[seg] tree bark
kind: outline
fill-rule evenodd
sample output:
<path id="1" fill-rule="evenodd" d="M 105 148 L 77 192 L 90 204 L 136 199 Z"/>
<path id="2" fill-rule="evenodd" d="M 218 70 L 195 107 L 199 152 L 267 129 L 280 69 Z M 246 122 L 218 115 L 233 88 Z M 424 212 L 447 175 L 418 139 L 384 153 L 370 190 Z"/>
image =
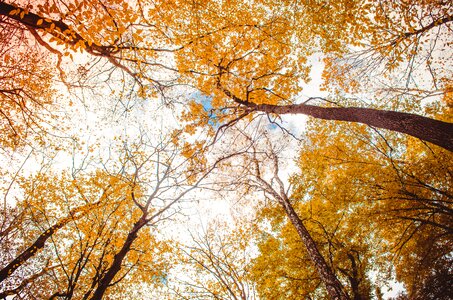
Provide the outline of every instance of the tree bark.
<path id="1" fill-rule="evenodd" d="M 93 300 L 101 300 L 110 284 L 116 275 L 121 269 L 122 262 L 131 248 L 132 243 L 137 239 L 139 230 L 145 225 L 147 224 L 146 215 L 147 214 L 143 214 L 141 218 L 136 222 L 131 230 L 128 235 L 120 251 L 114 256 L 114 260 L 109 269 L 106 273 L 100 280 L 98 286 L 95 291 L 93 295 L 90 299 Z"/>
<path id="2" fill-rule="evenodd" d="M 65 42 L 69 45 L 75 46 L 79 43 L 83 43 L 84 50 L 93 55 L 100 56 L 109 57 L 114 50 L 114 46 L 102 46 L 94 44 L 95 43 L 90 44 L 79 34 L 73 30 L 66 24 L 61 21 L 54 20 L 26 11 L 22 8 L 6 3 L 0 3 L 0 14 L 16 21 L 30 28 L 45 30 L 55 37 Z M 13 14 L 10 12 L 19 10 L 18 13 Z M 22 11 L 25 14 L 21 15 Z"/>
<path id="3" fill-rule="evenodd" d="M 274 169 L 273 170 L 274 176 L 272 180 L 274 182 L 278 185 L 280 192 L 279 192 L 268 182 L 261 177 L 261 174 L 258 161 L 256 157 L 256 152 L 254 153 L 253 160 L 255 167 L 255 177 L 261 185 L 262 189 L 274 197 L 283 208 L 287 216 L 290 220 L 297 232 L 308 253 L 309 258 L 313 262 L 322 282 L 324 283 L 330 299 L 335 300 L 350 300 L 349 296 L 344 291 L 341 283 L 338 279 L 333 271 L 329 266 L 320 252 L 316 244 L 311 235 L 299 217 L 291 204 L 283 183 L 279 176 L 278 158 L 273 149 L 270 154 L 273 160 Z"/>
<path id="4" fill-rule="evenodd" d="M 375 127 L 403 133 L 434 144 L 453 152 L 453 124 L 414 114 L 401 112 L 357 107 L 325 107 L 303 104 L 297 104 L 281 106 L 265 104 L 258 104 L 242 101 L 239 102 L 233 99 L 240 104 L 244 105 L 256 111 L 278 114 L 302 114 L 311 116 L 318 119 L 343 121 L 360 123 Z"/>
<path id="5" fill-rule="evenodd" d="M 280 203 L 283 207 L 288 217 L 292 223 L 300 237 L 306 248 L 310 258 L 314 263 L 319 275 L 326 286 L 327 292 L 332 300 L 350 300 L 349 296 L 344 292 L 341 284 L 332 270 L 326 262 L 319 250 L 315 242 L 299 217 L 290 203 L 288 199 L 283 196 L 278 198 Z"/>
<path id="6" fill-rule="evenodd" d="M 222 86 L 219 78 L 216 86 L 227 96 L 237 103 L 247 107 L 252 111 L 259 111 L 267 113 L 282 114 L 302 114 L 311 116 L 318 119 L 352 122 L 365 124 L 374 127 L 403 133 L 431 143 L 453 152 L 453 123 L 446 122 L 410 113 L 359 107 L 326 107 L 304 104 L 281 105 L 262 104 L 258 104 L 241 99 Z"/>

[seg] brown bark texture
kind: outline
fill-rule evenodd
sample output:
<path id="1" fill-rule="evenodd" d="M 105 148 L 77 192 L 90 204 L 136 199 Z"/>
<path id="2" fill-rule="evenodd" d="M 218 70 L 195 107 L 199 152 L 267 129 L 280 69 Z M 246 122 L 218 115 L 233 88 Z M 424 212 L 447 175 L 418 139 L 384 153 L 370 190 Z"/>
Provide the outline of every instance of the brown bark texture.
<path id="1" fill-rule="evenodd" d="M 319 275 L 326 286 L 327 291 L 331 300 L 350 300 L 349 296 L 344 291 L 340 282 L 321 254 L 315 242 L 290 203 L 288 199 L 284 199 L 284 197 L 279 197 L 280 203 L 284 208 L 285 212 L 295 228 L 306 248 L 310 258 L 315 265 Z"/>
<path id="2" fill-rule="evenodd" d="M 412 136 L 439 146 L 453 152 L 453 123 L 449 123 L 415 114 L 394 111 L 357 107 L 322 107 L 313 105 L 301 104 L 297 104 L 281 106 L 265 104 L 258 105 L 254 103 L 240 101 L 240 104 L 245 105 L 254 110 L 268 113 L 281 114 L 302 114 L 311 116 L 318 119 L 352 122 L 361 123 L 377 128 L 385 129 L 402 133 Z"/>
<path id="3" fill-rule="evenodd" d="M 112 264 L 107 272 L 100 280 L 98 286 L 95 291 L 91 299 L 94 300 L 100 300 L 104 295 L 107 289 L 116 275 L 121 269 L 122 262 L 130 250 L 133 242 L 137 239 L 139 230 L 147 224 L 146 215 L 145 213 L 134 225 L 127 237 L 121 249 L 115 256 Z"/>

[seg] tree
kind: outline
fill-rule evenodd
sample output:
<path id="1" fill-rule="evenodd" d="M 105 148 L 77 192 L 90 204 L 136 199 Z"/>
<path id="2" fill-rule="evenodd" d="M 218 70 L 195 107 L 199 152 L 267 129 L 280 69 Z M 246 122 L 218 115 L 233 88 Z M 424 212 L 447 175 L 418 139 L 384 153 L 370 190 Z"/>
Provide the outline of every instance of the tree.
<path id="1" fill-rule="evenodd" d="M 283 182 L 279 176 L 278 158 L 275 152 L 272 149 L 269 155 L 272 166 L 272 176 L 270 180 L 265 180 L 263 177 L 263 171 L 260 170 L 259 162 L 261 162 L 254 154 L 253 161 L 254 167 L 252 175 L 256 185 L 266 194 L 267 194 L 276 200 L 284 210 L 286 215 L 294 227 L 299 236 L 301 241 L 304 245 L 310 259 L 315 266 L 315 268 L 322 282 L 325 286 L 328 294 L 331 299 L 349 299 L 349 296 L 345 292 L 341 283 L 330 266 L 326 262 L 311 234 L 306 227 L 294 209 L 286 192 Z"/>
<path id="2" fill-rule="evenodd" d="M 314 121 L 310 126 L 308 139 L 303 143 L 298 162 L 300 170 L 291 181 L 294 185 L 293 193 L 296 207 L 300 213 L 322 231 L 326 230 L 324 240 L 336 243 L 327 233 L 340 237 L 340 244 L 346 244 L 345 237 L 365 247 L 360 254 L 368 258 L 380 269 L 379 273 L 384 274 L 388 260 L 392 260 L 396 268 L 396 278 L 405 283 L 410 298 L 432 298 L 448 294 L 447 284 L 441 289 L 439 283 L 450 280 L 446 272 L 452 262 L 447 253 L 451 250 L 451 207 L 452 203 L 450 187 L 451 163 L 451 153 L 445 150 L 431 147 L 414 139 L 383 133 L 371 128 L 342 124 L 327 124 Z M 289 239 L 290 234 L 286 233 L 284 239 Z M 341 266 L 336 266 L 341 272 Z"/>
<path id="3" fill-rule="evenodd" d="M 451 204 L 450 182 L 451 164 L 451 153 L 445 150 L 432 148 L 414 139 L 383 133 L 371 128 L 350 124 L 327 124 L 321 120 L 309 123 L 307 138 L 302 142 L 297 163 L 299 170 L 290 180 L 292 187 L 290 202 L 306 227 L 329 266 L 335 271 L 351 298 L 358 299 L 367 299 L 371 297 L 371 291 L 385 288 L 386 281 L 394 276 L 405 284 L 410 299 L 436 298 L 448 295 L 451 275 L 447 275 L 452 262 L 447 253 L 451 252 Z M 300 242 L 298 233 L 286 219 L 279 205 L 270 202 L 257 208 L 262 220 L 262 229 L 259 255 L 254 261 L 252 269 L 260 295 L 271 298 L 298 298 L 302 295 L 308 298 L 326 297 L 321 284 L 321 278 L 310 264 L 309 256 Z M 380 279 L 373 283 L 368 276 L 370 271 L 374 271 Z M 396 267 L 393 274 L 389 270 L 392 264 Z"/>
<path id="4" fill-rule="evenodd" d="M 378 1 L 380 2 L 366 4 L 368 12 L 373 18 L 366 18 L 352 24 L 352 36 L 361 31 L 362 36 L 357 37 L 356 41 L 348 41 L 358 46 L 353 49 L 329 55 L 326 59 L 328 67 L 325 73 L 327 81 L 325 85 L 334 86 L 340 89 L 353 90 L 369 84 L 372 76 L 385 76 L 394 73 L 395 79 L 392 83 L 391 89 L 401 88 L 409 93 L 414 92 L 418 88 L 421 93 L 424 88 L 428 92 L 433 89 L 438 89 L 442 85 L 441 81 L 443 77 L 451 77 L 451 72 L 447 56 L 441 49 L 448 46 L 448 41 L 451 34 L 452 8 L 450 4 L 442 1 L 414 1 L 410 3 Z M 426 76 L 419 76 L 421 72 L 426 72 Z"/>
<path id="5" fill-rule="evenodd" d="M 147 12 L 140 1 L 136 3 L 139 7 L 138 11 L 128 3 L 120 0 L 106 2 L 102 1 L 45 1 L 22 6 L 3 2 L 0 5 L 0 14 L 8 21 L 7 27 L 27 29 L 32 37 L 47 51 L 57 55 L 59 61 L 57 67 L 61 64 L 63 56 L 72 56 L 75 51 L 84 51 L 91 55 L 106 58 L 111 64 L 127 73 L 139 82 L 144 83 L 143 80 L 158 86 L 159 82 L 146 74 L 146 68 L 165 67 L 165 65 L 157 62 L 153 63 L 156 53 L 170 51 L 173 49 L 153 47 L 153 44 L 169 46 L 168 39 L 160 29 L 149 21 Z M 64 52 L 59 48 L 59 44 L 63 48 Z"/>
<path id="6" fill-rule="evenodd" d="M 274 145 L 265 129 L 259 127 L 247 126 L 246 130 L 237 129 L 238 133 L 231 139 L 234 141 L 229 150 L 234 153 L 240 153 L 237 157 L 237 161 L 231 162 L 228 166 L 230 176 L 234 176 L 233 183 L 226 183 L 227 187 L 233 190 L 237 189 L 239 194 L 244 194 L 259 193 L 264 194 L 265 201 L 275 201 L 279 208 L 283 210 L 285 215 L 291 223 L 298 235 L 299 242 L 307 252 L 309 259 L 314 266 L 315 271 L 326 288 L 328 296 L 333 299 L 349 299 L 341 283 L 334 272 L 324 258 L 312 236 L 292 205 L 283 181 L 280 176 L 279 165 L 279 160 L 277 154 L 279 150 L 273 148 Z M 286 144 L 280 141 L 276 147 L 280 147 L 284 148 Z M 237 150 L 242 148 L 242 152 Z M 223 180 L 219 182 L 225 184 Z M 248 131 L 252 132 L 250 135 Z"/>
<path id="7" fill-rule="evenodd" d="M 127 96 L 129 89 L 141 97 L 154 97 L 172 83 L 174 70 L 170 65 L 161 61 L 161 57 L 173 52 L 172 43 L 165 33 L 152 20 L 152 13 L 138 1 L 139 10 L 124 1 L 53 1 L 41 0 L 31 4 L 22 1 L 10 3 L 4 1 L 0 2 L 0 23 L 1 27 L 0 46 L 1 59 L 0 78 L 3 87 L 0 91 L 1 102 L 0 111 L 0 125 L 4 133 L 1 144 L 13 148 L 36 139 L 37 132 L 42 145 L 47 139 L 45 133 L 64 135 L 71 130 L 55 124 L 62 119 L 61 111 L 67 111 L 74 102 L 74 98 L 67 100 L 55 91 L 76 91 L 77 97 L 84 93 L 101 89 L 100 83 L 106 82 L 115 86 L 115 90 L 112 95 L 120 99 Z M 128 78 L 121 77 L 121 72 L 133 79 L 134 83 L 130 84 Z M 164 79 L 160 79 L 164 73 L 171 74 Z"/>
<path id="8" fill-rule="evenodd" d="M 233 228 L 225 222 L 212 221 L 206 229 L 203 228 L 201 233 L 191 235 L 191 239 L 186 245 L 181 245 L 179 250 L 175 254 L 175 271 L 182 273 L 174 288 L 174 292 L 178 298 L 187 299 L 257 299 L 254 283 L 249 276 L 249 265 L 251 260 L 250 247 L 253 241 L 252 236 L 255 232 L 253 225 L 241 222 L 235 223 Z"/>
<path id="9" fill-rule="evenodd" d="M 261 213 L 262 220 L 272 224 L 272 228 L 260 231 L 261 238 L 258 244 L 260 253 L 253 263 L 251 269 L 252 277 L 256 282 L 258 291 L 262 298 L 285 299 L 298 299 L 303 298 L 310 299 L 329 298 L 321 279 L 311 261 L 306 250 L 293 226 L 282 215 L 280 207 L 268 205 Z M 298 212 L 329 266 L 334 270 L 351 299 L 371 299 L 371 284 L 368 273 L 372 268 L 370 258 L 374 250 L 366 240 L 366 236 L 359 226 L 350 223 L 348 218 L 336 212 L 332 212 L 331 207 L 319 205 L 315 208 L 297 205 Z"/>
<path id="10" fill-rule="evenodd" d="M 60 238 L 66 236 L 65 230 L 71 222 L 78 222 L 92 212 L 98 212 L 98 208 L 107 209 L 107 201 L 114 201 L 109 195 L 110 182 L 111 178 L 105 177 L 105 181 L 101 180 L 104 174 L 98 173 L 97 176 L 79 178 L 75 180 L 70 180 L 67 174 L 57 175 L 42 174 L 34 178 L 21 180 L 25 196 L 23 201 L 18 203 L 18 210 L 22 210 L 24 217 L 19 224 L 14 225 L 23 233 L 24 244 L 16 248 L 16 256 L 1 269 L 1 280 L 7 280 L 3 287 L 2 296 L 21 294 L 28 288 L 30 292 L 34 290 L 33 284 L 49 276 L 49 271 L 58 272 L 57 266 L 48 267 L 53 259 L 51 255 L 52 251 L 49 245 L 55 243 Z M 37 285 L 36 295 L 52 292 L 52 287 L 47 284 L 43 285 Z M 32 276 L 22 281 L 24 269 L 31 266 Z M 14 285 L 12 289 L 5 288 Z M 80 191 L 81 186 L 85 192 Z M 49 288 L 46 292 L 44 286 Z M 32 243 L 28 244 L 30 239 Z"/>
<path id="11" fill-rule="evenodd" d="M 380 7 L 363 1 L 345 2 L 340 1 L 326 5 L 313 0 L 301 6 L 282 1 L 279 6 L 267 1 L 257 1 L 246 4 L 236 1 L 226 3 L 166 2 L 156 2 L 150 5 L 145 1 L 137 1 L 138 13 L 134 12 L 129 4 L 121 2 L 108 5 L 102 2 L 81 1 L 78 6 L 73 3 L 22 8 L 3 3 L 0 10 L 3 16 L 23 26 L 28 26 L 36 39 L 50 47 L 37 32 L 45 32 L 69 49 L 83 49 L 91 55 L 104 57 L 141 83 L 141 91 L 146 90 L 143 79 L 162 91 L 160 81 L 153 78 L 153 68 L 168 69 L 186 76 L 179 81 L 193 85 L 206 95 L 212 95 L 212 105 L 217 117 L 228 121 L 256 111 L 279 115 L 289 113 L 304 114 L 323 119 L 362 123 L 372 126 L 405 133 L 448 149 L 452 150 L 453 139 L 451 135 L 453 129 L 450 123 L 411 113 L 368 107 L 330 107 L 297 103 L 292 98 L 300 91 L 299 80 L 307 81 L 309 68 L 307 58 L 318 49 L 327 54 L 344 55 L 348 45 L 365 44 L 369 37 L 372 48 L 387 43 L 397 57 L 396 61 L 401 60 L 400 49 L 404 43 L 436 29 L 448 26 L 450 21 L 450 7 L 442 2 L 436 2 L 436 15 L 424 11 L 425 18 L 436 18 L 431 23 L 420 28 L 413 28 L 415 21 L 414 8 L 402 5 L 398 7 L 400 14 L 396 16 L 407 21 L 403 33 L 389 25 L 394 24 L 383 17 L 373 21 L 371 16 L 378 15 Z M 158 53 L 168 52 L 175 53 L 177 68 L 167 67 L 155 59 Z M 389 27 L 395 42 L 387 42 L 377 38 L 382 30 Z M 92 14 L 91 10 L 101 13 L 100 21 L 87 25 L 86 21 Z M 317 17 L 321 11 L 337 16 L 330 23 Z M 423 2 L 416 3 L 420 9 L 425 10 L 431 7 Z M 163 26 L 156 26 L 152 21 L 155 17 L 161 20 Z M 52 14 L 60 15 L 61 20 L 52 20 Z M 122 10 L 117 9 L 115 4 L 125 6 Z M 344 77 L 343 73 L 336 72 L 337 76 Z M 154 43 L 165 47 L 153 47 Z"/>
<path id="12" fill-rule="evenodd" d="M 52 175 L 43 173 L 29 179 L 23 178 L 24 200 L 18 203 L 26 218 L 17 224 L 24 233 L 24 244 L 19 247 L 11 260 L 1 269 L 2 279 L 6 279 L 2 292 L 5 296 L 10 294 L 31 295 L 44 298 L 61 297 L 68 298 L 99 299 L 108 294 L 124 295 L 133 291 L 133 287 L 142 282 L 162 284 L 158 279 L 165 273 L 165 259 L 158 260 L 156 254 L 171 250 L 167 244 L 159 240 L 158 235 L 152 229 L 178 212 L 175 206 L 209 174 L 209 169 L 201 174 L 186 173 L 189 160 L 180 158 L 180 149 L 172 144 L 170 139 L 159 142 L 147 141 L 145 136 L 141 136 L 136 145 L 130 141 L 115 150 L 119 158 L 110 157 L 103 161 L 103 169 L 83 174 L 81 169 L 71 174 Z M 31 277 L 23 277 L 25 268 L 30 268 Z"/>
<path id="13" fill-rule="evenodd" d="M 449 115 L 440 113 L 451 101 L 451 63 L 438 50 L 450 46 L 452 6 L 444 1 L 417 1 L 409 3 L 356 1 L 248 1 L 165 1 L 41 0 L 32 4 L 0 1 L 1 49 L 0 79 L 5 87 L 0 93 L 0 127 L 6 130 L 0 141 L 3 147 L 15 148 L 39 130 L 45 131 L 52 112 L 57 114 L 59 79 L 70 89 L 78 86 L 69 76 L 73 75 L 81 81 L 96 71 L 96 80 L 110 83 L 112 97 L 122 100 L 125 94 L 146 98 L 161 96 L 164 104 L 182 105 L 186 110 L 179 115 L 185 126 L 185 132 L 177 130 L 163 140 L 131 143 L 130 135 L 112 152 L 121 153 L 111 169 L 100 157 L 102 173 L 40 174 L 24 189 L 31 198 L 18 201 L 18 207 L 3 209 L 15 213 L 10 219 L 4 216 L 3 247 L 13 245 L 2 275 L 11 287 L 2 287 L 4 293 L 31 293 L 45 297 L 77 297 L 97 299 L 107 294 L 126 293 L 127 285 L 134 286 L 147 273 L 162 279 L 163 273 L 145 267 L 142 262 L 152 262 L 147 251 L 160 246 L 148 229 L 173 216 L 180 201 L 215 169 L 223 166 L 234 177 L 233 169 L 223 162 L 232 157 L 243 157 L 240 181 L 246 190 L 258 190 L 281 205 L 304 245 L 317 273 L 311 283 L 321 280 L 330 298 L 366 297 L 369 293 L 366 277 L 368 248 L 358 250 L 356 244 L 343 242 L 335 233 L 349 234 L 355 217 L 363 221 L 363 215 L 345 214 L 344 226 L 335 231 L 334 220 L 342 214 L 322 201 L 328 196 L 334 202 L 344 201 L 343 210 L 365 207 L 364 212 L 376 219 L 379 229 L 374 233 L 395 247 L 381 252 L 396 254 L 396 274 L 407 284 L 410 297 L 437 297 L 441 285 L 449 282 L 447 265 L 451 259 L 442 249 L 450 251 L 451 215 L 450 168 L 440 164 L 441 158 L 449 162 L 453 144 L 453 126 Z M 301 159 L 298 163 L 305 168 L 294 194 L 289 193 L 279 171 L 279 161 L 273 148 L 256 151 L 263 140 L 250 141 L 239 151 L 217 157 L 212 148 L 227 128 L 235 128 L 238 135 L 247 135 L 236 126 L 239 122 L 250 129 L 263 114 L 271 120 L 290 113 L 311 115 L 316 118 L 366 124 L 372 128 L 358 127 L 356 135 L 347 136 L 333 125 L 313 126 L 305 150 L 316 153 L 311 162 Z M 335 96 L 300 99 L 301 83 L 309 81 L 309 56 L 320 52 L 326 57 L 324 80 Z M 371 105 L 349 101 L 348 97 L 361 94 L 366 87 L 353 78 L 358 74 L 379 75 L 399 97 L 394 99 L 371 90 L 364 96 Z M 99 177 L 106 181 L 114 181 L 113 200 L 100 207 L 91 207 L 103 196 L 98 186 L 92 184 Z M 182 94 L 192 87 L 208 100 L 169 99 L 174 84 L 186 86 Z M 324 216 L 321 209 L 307 222 L 303 217 L 307 197 L 330 213 Z M 432 78 L 428 84 L 417 92 L 416 68 L 422 63 Z M 421 96 L 443 96 L 445 104 L 436 99 L 429 104 L 417 103 Z M 386 138 L 381 128 L 413 136 Z M 339 168 L 327 158 L 331 155 L 347 162 Z M 412 137 L 438 145 L 434 147 L 418 144 Z M 83 86 L 108 97 L 98 86 Z M 76 63 L 87 57 L 95 58 L 90 64 Z M 429 169 L 436 170 L 436 181 L 429 177 Z M 49 140 L 41 137 L 39 146 L 44 148 Z M 375 181 L 374 174 L 381 174 L 384 182 Z M 359 241 L 366 233 L 365 228 L 356 235 Z M 407 84 L 394 83 L 403 76 Z M 349 152 L 347 145 L 364 156 Z M 416 287 L 416 282 L 424 282 L 424 288 Z M 81 184 L 73 186 L 72 180 L 81 180 Z M 367 166 L 350 163 L 350 158 Z M 49 195 L 50 202 L 43 201 L 43 195 Z M 398 73 L 404 67 L 408 67 L 401 77 Z M 178 114 L 180 106 L 173 106 L 173 111 Z M 376 160 L 369 153 L 382 155 Z M 132 217 L 123 221 L 121 214 Z M 430 41 L 429 47 L 419 46 Z"/>
<path id="14" fill-rule="evenodd" d="M 377 8 L 366 1 L 332 1 L 324 5 L 313 0 L 304 4 L 292 4 L 282 1 L 278 6 L 267 1 L 256 1 L 246 4 L 230 1 L 226 3 L 209 2 L 181 5 L 180 9 L 186 11 L 196 11 L 190 18 L 189 27 L 179 31 L 178 39 L 189 44 L 176 54 L 180 71 L 186 74 L 185 79 L 187 83 L 194 85 L 204 94 L 212 97 L 212 106 L 217 118 L 226 123 L 252 113 L 261 112 L 272 115 L 293 114 L 303 114 L 321 119 L 363 123 L 375 127 L 404 133 L 452 150 L 452 124 L 413 113 L 396 111 L 379 107 L 337 107 L 329 105 L 312 105 L 307 103 L 321 98 L 309 98 L 304 102 L 294 99 L 300 91 L 300 81 L 308 81 L 308 69 L 307 58 L 318 49 L 320 43 L 323 52 L 326 56 L 330 54 L 343 57 L 349 43 L 355 46 L 354 40 L 362 45 L 366 43 L 368 34 L 377 37 L 380 31 L 388 28 L 383 24 L 372 25 L 372 19 Z M 450 19 L 449 14 L 450 6 L 439 2 L 437 18 L 431 26 L 424 27 L 419 34 L 425 34 L 431 30 L 440 29 L 449 26 Z M 339 81 L 346 80 L 343 73 L 331 71 L 332 75 L 324 77 L 329 81 L 333 75 Z M 313 16 L 321 10 L 327 15 L 335 15 L 328 20 Z M 418 29 L 413 29 L 414 35 L 403 33 L 403 37 L 409 40 L 417 35 Z M 372 42 L 371 47 L 384 43 L 381 39 Z M 416 22 L 416 17 L 411 13 L 410 24 Z M 400 47 L 403 42 L 399 40 L 396 47 Z M 394 53 L 402 53 L 393 47 Z M 177 14 L 187 19 L 186 14 Z M 331 35 L 326 26 L 331 26 Z M 183 22 L 175 17 L 175 22 Z M 384 21 L 376 17 L 378 23 Z M 430 7 L 423 4 L 422 8 Z M 403 55 L 398 55 L 398 61 Z"/>
<path id="15" fill-rule="evenodd" d="M 51 108 L 55 92 L 52 83 L 54 73 L 49 59 L 37 48 L 34 42 L 26 38 L 26 29 L 11 27 L 9 22 L 3 15 L 0 19 L 0 38 L 0 83 L 2 87 L 0 91 L 0 128 L 2 133 L 0 137 L 0 144 L 5 147 L 14 149 L 24 144 L 29 137 L 35 138 L 48 130 L 48 124 L 52 125 L 51 118 L 60 118 Z"/>
<path id="16" fill-rule="evenodd" d="M 93 204 L 90 203 L 72 210 L 67 217 L 61 219 L 53 225 L 39 235 L 35 241 L 27 248 L 9 263 L 5 266 L 4 266 L 0 272 L 0 282 L 1 282 L 11 275 L 15 270 L 19 268 L 22 264 L 26 263 L 29 258 L 33 257 L 36 252 L 41 250 L 45 245 L 46 241 L 56 232 L 72 220 L 75 220 L 81 217 L 85 214 L 90 210 L 96 207 L 101 202 L 97 202 Z"/>
<path id="17" fill-rule="evenodd" d="M 320 253 L 341 282 L 344 289 L 351 299 L 371 299 L 371 282 L 369 276 L 370 271 L 379 269 L 379 276 L 385 272 L 385 263 L 377 264 L 374 255 L 381 247 L 378 243 L 374 244 L 370 237 L 373 232 L 372 226 L 367 218 L 361 215 L 362 207 L 342 194 L 336 198 L 336 193 L 315 195 L 317 191 L 309 187 L 309 183 L 294 178 L 291 182 L 295 185 L 289 199 L 294 209 L 315 242 Z M 260 255 L 255 259 L 252 269 L 253 277 L 257 282 L 258 290 L 263 297 L 270 298 L 290 298 L 297 299 L 303 296 L 308 299 L 315 299 L 328 297 L 324 287 L 322 277 L 317 274 L 317 268 L 313 266 L 310 257 L 301 241 L 297 232 L 281 210 L 280 205 L 270 202 L 259 210 L 261 224 L 271 224 L 271 228 L 266 227 L 260 234 L 261 238 L 259 243 Z M 317 166 L 311 157 L 313 167 Z M 362 223 L 363 219 L 368 221 Z"/>

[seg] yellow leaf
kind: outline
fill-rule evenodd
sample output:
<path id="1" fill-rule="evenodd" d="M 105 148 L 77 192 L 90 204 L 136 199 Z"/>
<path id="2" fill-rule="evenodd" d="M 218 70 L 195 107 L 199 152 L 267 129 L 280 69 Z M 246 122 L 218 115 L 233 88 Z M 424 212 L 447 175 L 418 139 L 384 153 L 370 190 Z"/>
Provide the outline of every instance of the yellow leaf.
<path id="1" fill-rule="evenodd" d="M 20 12 L 20 9 L 16 9 L 11 11 L 10 10 L 9 15 L 13 16 Z"/>

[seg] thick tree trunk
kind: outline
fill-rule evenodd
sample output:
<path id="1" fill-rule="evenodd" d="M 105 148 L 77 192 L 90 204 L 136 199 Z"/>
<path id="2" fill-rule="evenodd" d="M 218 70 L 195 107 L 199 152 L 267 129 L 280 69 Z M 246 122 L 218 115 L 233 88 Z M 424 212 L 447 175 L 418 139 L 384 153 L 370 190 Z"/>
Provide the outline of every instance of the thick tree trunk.
<path id="1" fill-rule="evenodd" d="M 122 263 L 128 252 L 130 251 L 132 243 L 137 239 L 139 231 L 147 222 L 145 213 L 134 225 L 127 237 L 120 251 L 114 256 L 114 260 L 106 274 L 100 279 L 98 286 L 91 298 L 93 300 L 100 300 L 103 296 L 114 278 L 121 268 Z"/>
<path id="2" fill-rule="evenodd" d="M 344 292 L 341 283 L 326 262 L 323 256 L 319 251 L 315 242 L 299 217 L 287 198 L 283 197 L 279 197 L 279 202 L 283 207 L 288 217 L 294 226 L 306 248 L 310 258 L 314 263 L 319 275 L 326 286 L 327 292 L 332 300 L 350 300 L 349 296 Z"/>
<path id="3" fill-rule="evenodd" d="M 414 114 L 401 112 L 355 107 L 324 107 L 302 104 L 297 104 L 281 106 L 264 104 L 259 105 L 249 102 L 239 101 L 240 104 L 248 106 L 254 110 L 268 113 L 283 114 L 302 114 L 311 116 L 320 119 L 362 123 L 370 126 L 404 133 L 439 146 L 453 152 L 453 123 L 445 122 Z"/>
<path id="4" fill-rule="evenodd" d="M 94 44 L 90 44 L 79 34 L 73 30 L 66 24 L 60 21 L 49 19 L 49 18 L 40 16 L 31 12 L 27 12 L 22 8 L 6 3 L 0 3 L 0 14 L 16 21 L 30 28 L 44 30 L 70 45 L 74 46 L 81 42 L 84 46 L 84 50 L 93 55 L 109 57 L 114 48 L 109 46 L 101 46 Z M 15 11 L 17 13 L 11 13 Z"/>

